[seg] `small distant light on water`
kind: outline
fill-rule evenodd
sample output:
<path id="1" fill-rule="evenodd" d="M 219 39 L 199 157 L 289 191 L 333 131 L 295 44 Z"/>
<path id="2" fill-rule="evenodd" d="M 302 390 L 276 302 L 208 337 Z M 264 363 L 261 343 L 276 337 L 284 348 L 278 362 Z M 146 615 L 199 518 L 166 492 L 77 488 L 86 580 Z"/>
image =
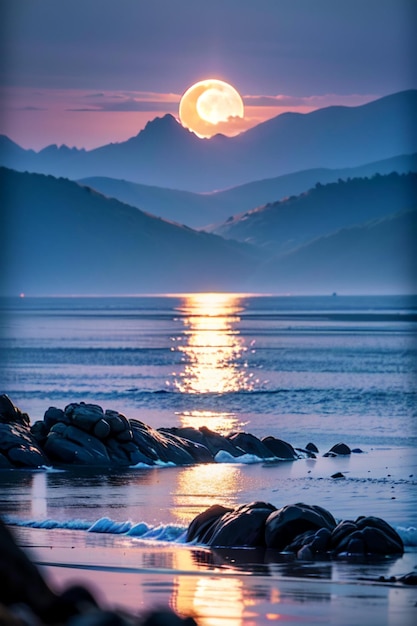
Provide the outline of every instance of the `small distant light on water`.
<path id="1" fill-rule="evenodd" d="M 25 293 L 21 292 L 20 294 L 20 298 L 24 298 L 25 297 Z"/>

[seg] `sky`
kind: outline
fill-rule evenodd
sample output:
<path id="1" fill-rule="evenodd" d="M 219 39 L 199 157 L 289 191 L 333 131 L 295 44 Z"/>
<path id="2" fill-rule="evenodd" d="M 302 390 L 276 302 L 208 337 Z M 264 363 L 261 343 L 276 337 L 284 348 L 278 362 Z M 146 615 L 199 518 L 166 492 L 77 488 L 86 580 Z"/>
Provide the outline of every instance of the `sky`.
<path id="1" fill-rule="evenodd" d="M 245 106 L 245 126 L 249 127 L 286 111 L 306 112 L 335 104 L 355 106 L 388 94 L 417 87 L 416 55 L 417 0 L 1 0 L 1 9 L 0 131 L 24 147 L 38 150 L 53 143 L 90 149 L 111 142 L 123 141 L 135 135 L 152 119 L 170 112 L 177 118 L 180 96 L 197 81 L 215 78 L 231 83 L 242 96 Z"/>

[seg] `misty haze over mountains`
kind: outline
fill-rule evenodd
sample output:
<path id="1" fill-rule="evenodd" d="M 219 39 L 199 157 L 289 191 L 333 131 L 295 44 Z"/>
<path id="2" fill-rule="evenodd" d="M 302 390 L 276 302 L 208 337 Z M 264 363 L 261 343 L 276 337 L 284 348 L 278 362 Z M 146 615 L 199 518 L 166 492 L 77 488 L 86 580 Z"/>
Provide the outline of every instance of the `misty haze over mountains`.
<path id="1" fill-rule="evenodd" d="M 297 195 L 320 183 L 325 184 L 342 179 L 371 176 L 377 173 L 388 174 L 392 172 L 405 173 L 417 170 L 417 153 L 412 155 L 403 155 L 353 168 L 335 169 L 317 168 L 253 182 L 233 188 L 205 194 L 142 185 L 128 181 L 102 177 L 83 178 L 79 182 L 91 187 L 104 194 L 168 220 L 177 222 L 195 228 L 203 228 L 210 226 L 209 230 L 234 215 L 237 209 L 242 212 L 267 204 L 271 199 L 279 200 L 292 195 Z"/>
<path id="2" fill-rule="evenodd" d="M 8 209 L 3 253 L 9 270 L 3 286 L 7 296 L 23 292 L 28 295 L 57 294 L 123 294 L 221 290 L 284 293 L 298 291 L 304 293 L 333 292 L 341 289 L 357 293 L 376 293 L 375 289 L 393 293 L 408 293 L 417 287 L 409 252 L 415 235 L 417 174 L 377 176 L 371 179 L 354 179 L 317 187 L 305 194 L 254 212 L 255 217 L 262 216 L 262 228 L 253 231 L 256 244 L 238 242 L 164 221 L 71 181 L 38 174 L 21 173 L 0 167 L 0 184 L 6 197 Z M 295 211 L 286 228 L 276 228 L 274 213 L 291 213 L 291 207 Z M 244 216 L 232 221 L 235 227 L 245 220 Z M 356 198 L 357 210 L 349 211 Z M 259 232 L 268 238 L 265 245 Z"/>
<path id="3" fill-rule="evenodd" d="M 199 291 L 236 291 L 280 293 L 417 293 L 414 251 L 417 223 L 417 141 L 415 118 L 417 90 L 392 95 L 360 107 L 332 107 L 304 115 L 284 114 L 231 139 L 221 136 L 202 141 L 179 125 L 171 115 L 156 119 L 131 140 L 89 151 L 52 146 L 40 152 L 26 151 L 3 136 L 0 146 L 0 177 L 3 223 L 2 263 L 6 268 L 0 295 L 136 294 Z M 196 189 L 216 189 L 223 179 L 230 188 L 208 193 L 196 193 Z"/>
<path id="4" fill-rule="evenodd" d="M 37 153 L 23 149 L 3 136 L 0 142 L 0 164 L 10 168 L 67 177 L 73 179 L 100 176 L 122 179 L 147 185 L 192 191 L 211 191 L 313 168 L 345 168 L 417 152 L 417 124 L 411 122 L 417 109 L 417 90 L 410 90 L 388 96 L 358 107 L 331 106 L 307 114 L 285 113 L 263 123 L 235 137 L 216 136 L 208 140 L 201 139 L 183 127 L 170 115 L 154 119 L 136 136 L 122 143 L 106 145 L 90 151 L 50 146 Z"/>

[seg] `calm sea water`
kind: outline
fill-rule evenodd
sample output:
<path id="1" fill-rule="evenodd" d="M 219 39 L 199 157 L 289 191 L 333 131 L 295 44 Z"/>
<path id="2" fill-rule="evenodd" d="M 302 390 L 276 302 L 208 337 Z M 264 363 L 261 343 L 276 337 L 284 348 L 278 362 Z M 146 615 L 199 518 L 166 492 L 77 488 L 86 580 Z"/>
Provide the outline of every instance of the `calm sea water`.
<path id="1" fill-rule="evenodd" d="M 41 419 L 49 405 L 62 407 L 73 401 L 94 402 L 142 420 L 156 427 L 172 425 L 206 425 L 222 432 L 241 427 L 257 435 L 271 434 L 289 439 L 293 444 L 304 445 L 312 438 L 324 446 L 342 438 L 351 443 L 416 445 L 417 297 L 253 297 L 225 294 L 195 294 L 181 297 L 20 299 L 3 301 L 3 364 L 1 375 L 3 389 L 21 409 L 29 413 L 32 420 Z"/>
<path id="2" fill-rule="evenodd" d="M 117 587 L 117 599 L 133 606 L 166 603 L 186 612 L 203 610 L 205 626 L 268 624 L 279 601 L 284 602 L 288 577 L 313 577 L 331 584 L 359 578 L 403 574 L 417 566 L 417 430 L 416 426 L 417 372 L 417 297 L 275 297 L 226 294 L 197 294 L 168 297 L 20 299 L 2 301 L 2 390 L 35 422 L 50 405 L 63 408 L 73 401 L 93 402 L 156 426 L 205 425 L 222 433 L 241 428 L 260 437 L 271 434 L 302 448 L 311 440 L 324 452 L 339 440 L 365 452 L 338 459 L 319 458 L 269 466 L 220 463 L 206 466 L 135 469 L 123 472 L 93 471 L 8 471 L 0 474 L 0 506 L 5 519 L 14 526 L 23 545 L 35 546 L 38 560 L 56 574 L 81 566 L 84 572 L 104 573 L 98 583 L 106 588 L 106 571 L 109 577 L 108 592 Z M 406 544 L 406 554 L 402 559 L 370 564 L 334 563 L 317 564 L 259 563 L 253 553 L 227 553 L 184 547 L 184 531 L 193 517 L 215 502 L 231 506 L 255 500 L 269 501 L 278 506 L 300 501 L 326 506 L 339 520 L 365 514 L 381 516 L 398 529 Z M 406 605 L 391 595 L 375 598 L 366 591 L 375 608 L 375 624 L 398 623 L 384 618 L 397 605 L 404 613 Z M 315 591 L 303 596 L 295 586 L 294 596 L 287 595 L 289 614 L 302 615 L 317 595 Z M 327 606 L 337 611 L 338 591 L 322 589 L 322 595 L 314 611 L 323 612 L 320 623 L 334 623 L 324 617 Z M 334 624 L 350 623 L 342 607 Z M 331 475 L 343 471 L 346 480 L 332 480 Z M 116 572 L 123 577 L 123 585 L 114 586 Z M 356 599 L 359 592 L 356 585 L 351 590 Z"/>

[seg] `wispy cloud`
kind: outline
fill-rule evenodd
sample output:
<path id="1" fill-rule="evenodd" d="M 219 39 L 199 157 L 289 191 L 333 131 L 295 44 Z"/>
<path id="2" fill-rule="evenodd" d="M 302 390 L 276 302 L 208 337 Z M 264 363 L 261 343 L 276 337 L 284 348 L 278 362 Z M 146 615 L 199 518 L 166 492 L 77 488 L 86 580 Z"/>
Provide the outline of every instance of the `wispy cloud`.
<path id="1" fill-rule="evenodd" d="M 252 107 L 276 107 L 280 109 L 284 107 L 293 108 L 298 107 L 303 108 L 308 107 L 309 109 L 320 108 L 334 105 L 351 106 L 357 106 L 378 98 L 377 94 L 349 94 L 345 95 L 335 94 L 328 94 L 308 96 L 294 96 L 281 94 L 279 95 L 247 95 L 243 96 L 244 105 Z"/>

